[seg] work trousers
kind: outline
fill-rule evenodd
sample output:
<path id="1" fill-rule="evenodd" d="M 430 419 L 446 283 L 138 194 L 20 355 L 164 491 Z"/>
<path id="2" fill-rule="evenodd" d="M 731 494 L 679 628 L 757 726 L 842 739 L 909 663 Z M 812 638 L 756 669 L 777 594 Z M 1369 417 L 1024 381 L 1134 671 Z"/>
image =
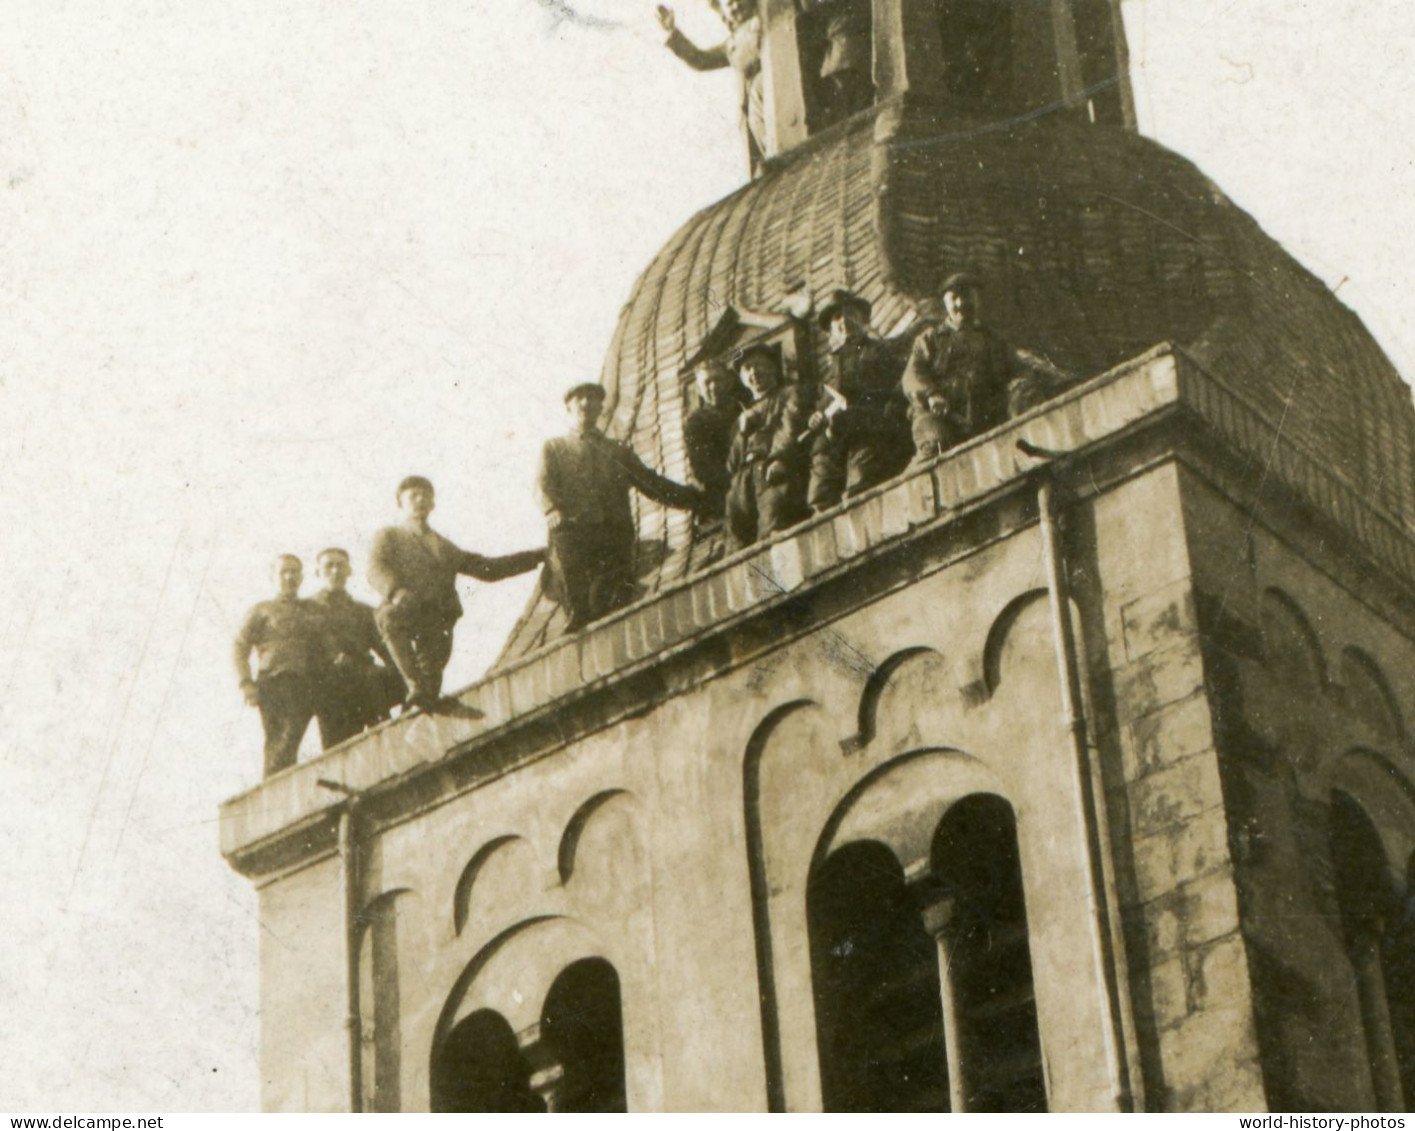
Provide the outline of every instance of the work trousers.
<path id="1" fill-rule="evenodd" d="M 907 465 L 911 452 L 910 442 L 899 421 L 882 411 L 850 410 L 833 422 L 830 428 L 814 437 L 811 450 L 810 480 L 807 501 L 813 510 L 820 511 L 838 503 L 841 499 L 861 493 L 896 475 Z"/>
<path id="2" fill-rule="evenodd" d="M 315 710 L 315 692 L 313 683 L 300 673 L 280 672 L 261 677 L 256 684 L 259 710 L 265 735 L 264 756 L 264 772 L 267 777 L 296 764 L 301 741 Z"/>
<path id="3" fill-rule="evenodd" d="M 456 616 L 445 606 L 419 601 L 409 601 L 399 605 L 387 603 L 375 610 L 375 621 L 410 696 L 417 694 L 437 699 L 441 694 L 443 672 L 451 655 Z"/>
<path id="4" fill-rule="evenodd" d="M 633 532 L 615 524 L 562 521 L 548 536 L 549 595 L 563 606 L 573 630 L 599 618 L 630 602 L 635 592 L 633 573 Z"/>
<path id="5" fill-rule="evenodd" d="M 727 522 L 734 548 L 745 546 L 795 525 L 810 516 L 806 500 L 809 474 L 806 466 L 757 460 L 740 467 L 734 477 L 727 499 Z"/>
<path id="6" fill-rule="evenodd" d="M 316 707 L 316 714 L 323 748 L 327 749 L 390 717 L 392 708 L 402 701 L 406 689 L 396 670 L 371 663 L 337 664 L 323 682 Z"/>

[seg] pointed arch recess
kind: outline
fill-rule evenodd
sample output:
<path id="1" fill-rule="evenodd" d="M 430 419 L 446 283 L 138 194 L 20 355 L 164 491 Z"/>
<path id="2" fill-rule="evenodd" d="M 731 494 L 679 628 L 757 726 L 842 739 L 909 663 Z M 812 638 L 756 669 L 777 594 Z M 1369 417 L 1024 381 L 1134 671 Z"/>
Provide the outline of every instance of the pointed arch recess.
<path id="1" fill-rule="evenodd" d="M 453 908 L 454 929 L 457 936 L 462 934 L 468 918 L 472 890 L 478 877 L 492 856 L 512 843 L 524 840 L 520 836 L 511 834 L 495 837 L 477 850 L 464 868 L 454 891 Z"/>
<path id="2" fill-rule="evenodd" d="M 576 861 L 576 854 L 582 835 L 593 816 L 606 804 L 618 797 L 631 795 L 626 789 L 614 788 L 599 792 L 580 805 L 570 819 L 561 837 L 557 855 L 558 874 L 562 885 L 568 883 L 573 875 Z"/>

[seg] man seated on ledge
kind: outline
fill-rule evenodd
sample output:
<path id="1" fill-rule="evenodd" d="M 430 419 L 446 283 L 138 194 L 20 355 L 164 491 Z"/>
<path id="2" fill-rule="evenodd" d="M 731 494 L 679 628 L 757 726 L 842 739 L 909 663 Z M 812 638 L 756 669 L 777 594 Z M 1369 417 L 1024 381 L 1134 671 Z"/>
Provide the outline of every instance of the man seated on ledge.
<path id="1" fill-rule="evenodd" d="M 435 505 L 434 485 L 422 476 L 408 476 L 399 485 L 396 496 L 403 523 L 379 530 L 374 538 L 368 572 L 369 581 L 384 600 L 374 615 L 390 655 L 407 687 L 407 707 L 428 709 L 440 699 L 443 672 L 451 656 L 453 629 L 463 610 L 455 587 L 459 573 L 484 581 L 496 581 L 527 572 L 544 562 L 544 550 L 533 550 L 494 558 L 462 550 L 429 527 L 428 518 Z"/>
<path id="2" fill-rule="evenodd" d="M 675 482 L 648 468 L 630 448 L 607 438 L 597 427 L 606 393 L 601 385 L 586 382 L 568 389 L 564 399 L 570 427 L 567 434 L 545 442 L 537 480 L 537 496 L 548 523 L 548 564 L 544 581 L 545 593 L 564 607 L 572 632 L 630 602 L 635 593 L 634 554 L 636 535 L 629 493 L 632 488 L 665 506 L 702 511 L 707 507 L 701 491 Z"/>
<path id="3" fill-rule="evenodd" d="M 271 572 L 277 588 L 276 598 L 258 603 L 249 611 L 234 641 L 233 662 L 246 703 L 259 709 L 264 732 L 264 773 L 267 777 L 296 763 L 299 746 L 315 710 L 316 690 L 329 664 L 326 627 L 322 611 L 315 604 L 298 596 L 303 577 L 301 560 L 292 554 L 282 554 L 272 563 Z M 249 663 L 251 650 L 257 655 L 257 675 L 252 680 Z"/>
<path id="4" fill-rule="evenodd" d="M 908 405 L 917 461 L 929 460 L 958 444 L 1003 423 L 1011 412 L 1021 411 L 1059 391 L 1072 378 L 1038 354 L 1015 348 L 985 325 L 981 316 L 980 281 L 965 272 L 951 275 L 941 287 L 945 318 L 926 327 L 916 338 L 901 383 Z"/>

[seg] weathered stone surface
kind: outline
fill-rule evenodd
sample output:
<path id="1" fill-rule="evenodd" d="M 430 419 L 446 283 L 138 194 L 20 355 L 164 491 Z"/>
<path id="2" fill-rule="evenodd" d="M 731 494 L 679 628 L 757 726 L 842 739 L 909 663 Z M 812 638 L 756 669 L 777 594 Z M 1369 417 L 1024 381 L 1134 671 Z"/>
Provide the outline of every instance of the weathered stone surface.
<path id="1" fill-rule="evenodd" d="M 1211 750 L 1190 756 L 1140 778 L 1131 789 L 1134 830 L 1140 836 L 1160 831 L 1221 804 L 1221 788 L 1216 758 Z"/>
<path id="2" fill-rule="evenodd" d="M 1122 731 L 1122 750 L 1127 780 L 1136 781 L 1211 748 L 1214 743 L 1212 720 L 1207 696 L 1197 693 L 1184 700 L 1167 705 L 1135 720 Z"/>
<path id="3" fill-rule="evenodd" d="M 1124 606 L 1122 614 L 1126 653 L 1132 660 L 1173 644 L 1176 638 L 1194 634 L 1198 629 L 1191 581 L 1183 579 L 1149 592 Z"/>
<path id="4" fill-rule="evenodd" d="M 1149 714 L 1161 707 L 1193 696 L 1203 689 L 1204 669 L 1197 638 L 1189 638 L 1170 647 L 1148 653 L 1121 668 L 1115 675 L 1117 714 L 1119 722 L 1130 722 Z"/>

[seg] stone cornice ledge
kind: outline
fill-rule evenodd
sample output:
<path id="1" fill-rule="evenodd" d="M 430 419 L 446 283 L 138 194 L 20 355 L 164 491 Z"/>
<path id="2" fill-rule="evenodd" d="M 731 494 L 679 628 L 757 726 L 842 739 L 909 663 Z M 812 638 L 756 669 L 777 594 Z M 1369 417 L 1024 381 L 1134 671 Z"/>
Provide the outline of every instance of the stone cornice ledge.
<path id="1" fill-rule="evenodd" d="M 563 638 L 489 675 L 456 696 L 484 713 L 480 719 L 424 714 L 391 722 L 268 779 L 221 806 L 221 848 L 232 865 L 249 876 L 267 875 L 330 852 L 340 797 L 317 783 L 322 777 L 366 794 L 365 807 L 376 816 L 419 807 L 494 777 L 643 707 L 645 698 L 663 693 L 665 661 L 704 652 L 700 676 L 742 661 L 727 639 L 735 628 L 871 559 L 892 554 L 905 540 L 956 522 L 1022 485 L 1030 463 L 1016 449 L 1020 438 L 1046 449 L 1075 452 L 1158 422 L 1183 406 L 1195 411 L 1229 442 L 1258 457 L 1313 505 L 1355 532 L 1386 565 L 1405 578 L 1415 577 L 1415 548 L 1398 527 L 1306 454 L 1279 440 L 1278 429 L 1185 355 L 1165 343 L 859 498 L 660 590 L 575 636 Z"/>

